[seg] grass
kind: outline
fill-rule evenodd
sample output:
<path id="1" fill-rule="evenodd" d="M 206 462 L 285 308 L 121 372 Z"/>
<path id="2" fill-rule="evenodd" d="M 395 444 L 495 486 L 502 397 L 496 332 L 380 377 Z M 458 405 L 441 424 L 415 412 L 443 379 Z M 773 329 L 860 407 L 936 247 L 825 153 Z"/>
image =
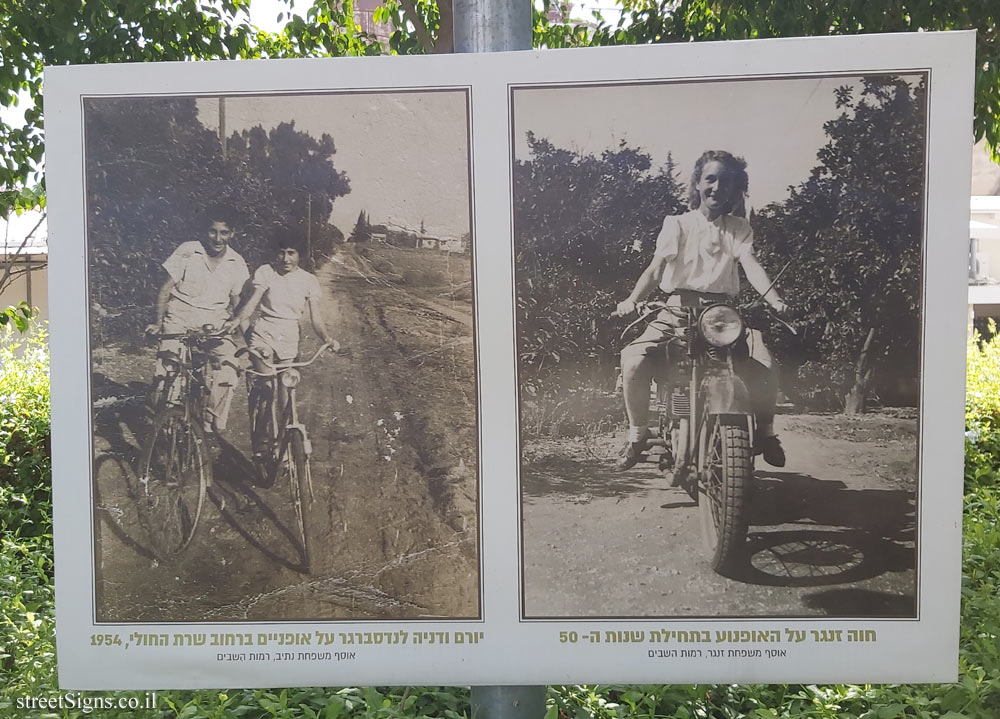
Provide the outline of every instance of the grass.
<path id="1" fill-rule="evenodd" d="M 27 696 L 56 696 L 50 474 L 48 436 L 48 360 L 42 335 L 14 350 L 16 335 L 7 334 L 0 345 L 0 449 L 4 454 L 0 474 L 0 716 L 147 718 L 219 719 L 238 716 L 251 719 L 304 717 L 384 719 L 434 717 L 453 719 L 471 716 L 469 689 L 430 687 L 316 688 L 159 692 L 157 709 L 94 709 L 95 702 L 134 699 L 141 706 L 145 701 L 145 692 L 76 693 L 76 706 L 32 714 L 22 706 Z M 997 719 L 1000 715 L 1000 411 L 1000 342 L 994 340 L 982 346 L 970 345 L 960 672 L 960 682 L 943 685 L 746 685 L 548 686 L 545 719 L 616 719 L 626 717 L 674 717 L 684 719 L 789 718 L 832 719 Z"/>

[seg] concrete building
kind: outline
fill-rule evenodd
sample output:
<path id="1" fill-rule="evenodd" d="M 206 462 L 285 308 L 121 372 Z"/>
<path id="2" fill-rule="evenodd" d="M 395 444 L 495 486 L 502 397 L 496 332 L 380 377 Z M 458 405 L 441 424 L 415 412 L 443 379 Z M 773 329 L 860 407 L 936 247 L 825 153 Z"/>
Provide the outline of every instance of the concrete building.
<path id="1" fill-rule="evenodd" d="M 18 216 L 14 214 L 6 220 L 0 219 L 0 237 L 3 241 L 0 279 L 6 274 L 7 278 L 0 287 L 0 307 L 7 307 L 24 301 L 38 310 L 38 317 L 43 320 L 49 320 L 47 262 L 48 257 L 47 230 L 43 212 L 31 211 Z M 22 246 L 26 237 L 28 241 Z"/>

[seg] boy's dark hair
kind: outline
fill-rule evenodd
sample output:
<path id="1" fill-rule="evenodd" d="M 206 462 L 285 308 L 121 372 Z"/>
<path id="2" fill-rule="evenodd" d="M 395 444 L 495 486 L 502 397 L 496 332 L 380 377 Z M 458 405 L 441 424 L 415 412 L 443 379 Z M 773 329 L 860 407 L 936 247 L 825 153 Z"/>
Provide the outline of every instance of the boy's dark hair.
<path id="1" fill-rule="evenodd" d="M 205 228 L 209 227 L 215 222 L 224 222 L 231 230 L 235 230 L 236 213 L 230 205 L 219 203 L 214 203 L 203 209 L 200 218 L 200 225 Z"/>
<path id="2" fill-rule="evenodd" d="M 734 195 L 732 203 L 728 210 L 729 214 L 745 217 L 745 197 L 748 190 L 748 175 L 746 169 L 747 163 L 742 157 L 738 157 L 727 151 L 715 150 L 710 150 L 703 153 L 695 163 L 689 186 L 688 198 L 690 209 L 696 209 L 700 207 L 701 201 L 697 186 L 701 179 L 704 166 L 708 163 L 714 161 L 719 162 L 734 176 Z"/>

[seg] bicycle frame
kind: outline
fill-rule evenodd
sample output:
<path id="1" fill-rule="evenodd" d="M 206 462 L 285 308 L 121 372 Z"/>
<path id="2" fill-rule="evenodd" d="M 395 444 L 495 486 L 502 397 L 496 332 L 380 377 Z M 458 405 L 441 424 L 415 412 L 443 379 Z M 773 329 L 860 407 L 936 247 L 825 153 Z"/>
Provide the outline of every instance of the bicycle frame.
<path id="1" fill-rule="evenodd" d="M 268 401 L 272 431 L 272 440 L 279 440 L 284 431 L 291 430 L 299 431 L 303 438 L 307 455 L 311 453 L 311 447 L 305 427 L 299 420 L 296 399 L 297 381 L 290 386 L 284 385 L 286 397 L 279 408 L 275 399 L 281 396 L 282 375 L 298 368 L 311 365 L 330 345 L 325 344 L 320 346 L 310 359 L 304 361 L 273 364 L 251 348 L 247 348 L 247 353 L 256 358 L 265 369 L 261 371 L 250 369 L 246 370 L 249 383 L 259 383 L 267 387 L 269 397 Z M 252 425 L 256 425 L 256 412 L 251 412 Z M 256 434 L 257 426 L 251 426 L 251 436 Z M 256 388 L 250 387 L 251 392 Z"/>

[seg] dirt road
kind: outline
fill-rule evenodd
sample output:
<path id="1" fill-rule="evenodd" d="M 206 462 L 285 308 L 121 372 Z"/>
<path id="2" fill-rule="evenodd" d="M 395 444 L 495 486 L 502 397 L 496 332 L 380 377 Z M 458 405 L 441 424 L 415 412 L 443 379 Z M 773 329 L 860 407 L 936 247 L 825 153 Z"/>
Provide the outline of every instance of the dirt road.
<path id="1" fill-rule="evenodd" d="M 316 499 L 306 514 L 312 543 L 312 567 L 306 568 L 296 534 L 288 487 L 279 481 L 269 488 L 251 465 L 245 388 L 238 388 L 225 438 L 213 448 L 213 483 L 194 541 L 178 558 L 157 562 L 149 550 L 150 542 L 126 489 L 126 474 L 133 471 L 150 420 L 142 405 L 152 364 L 152 350 L 128 357 L 112 346 L 94 352 L 96 588 L 100 621 L 197 621 L 433 617 L 477 617 L 480 611 L 476 398 L 470 301 L 437 300 L 449 313 L 433 309 L 417 289 L 387 281 L 369 270 L 370 263 L 352 256 L 348 268 L 333 261 L 317 272 L 324 290 L 324 312 L 329 328 L 350 354 L 324 356 L 304 371 L 298 397 L 301 415 L 313 441 L 312 470 Z M 317 343 L 306 331 L 301 344 L 307 352 Z M 465 276 L 445 277 L 449 286 L 469 279 Z M 405 250 L 394 250 L 393 260 L 406 262 Z"/>
<path id="2" fill-rule="evenodd" d="M 776 425 L 789 459 L 785 468 L 773 469 L 757 459 L 756 488 L 750 511 L 750 563 L 738 579 L 727 579 L 712 572 L 703 553 L 697 507 L 684 490 L 670 488 L 652 463 L 641 464 L 623 474 L 614 471 L 611 458 L 623 439 L 606 434 L 595 437 L 527 442 L 522 473 L 524 540 L 523 544 L 524 610 L 527 617 L 813 616 L 914 616 L 915 608 L 916 420 L 885 417 L 789 416 L 778 416 Z"/>

